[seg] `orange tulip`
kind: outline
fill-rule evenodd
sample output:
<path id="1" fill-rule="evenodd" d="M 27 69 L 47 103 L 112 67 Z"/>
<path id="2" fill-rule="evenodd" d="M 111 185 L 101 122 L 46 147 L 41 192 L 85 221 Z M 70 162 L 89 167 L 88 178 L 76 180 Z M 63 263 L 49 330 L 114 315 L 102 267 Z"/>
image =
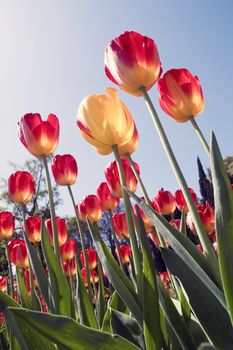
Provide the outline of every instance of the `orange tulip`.
<path id="1" fill-rule="evenodd" d="M 28 113 L 23 116 L 18 124 L 19 124 L 20 130 L 19 134 L 20 140 L 30 153 L 36 157 L 39 158 L 44 155 L 47 156 L 54 152 L 57 146 L 59 139 L 59 122 L 57 117 L 53 114 L 48 115 L 47 121 L 42 121 L 40 114 L 36 113 Z"/>
<path id="2" fill-rule="evenodd" d="M 119 198 L 113 195 L 110 190 L 108 186 L 107 182 L 102 182 L 97 189 L 97 198 L 99 199 L 101 206 L 103 210 L 115 210 L 117 207 L 119 203 Z"/>
<path id="3" fill-rule="evenodd" d="M 96 268 L 98 262 L 97 258 L 97 254 L 95 250 L 96 249 L 91 248 L 87 248 L 89 249 L 86 249 L 87 258 L 88 262 L 88 266 L 90 270 L 92 270 Z M 85 266 L 84 258 L 84 254 L 82 250 L 80 254 L 80 259 L 83 266 Z"/>
<path id="4" fill-rule="evenodd" d="M 40 217 L 28 217 L 26 220 L 26 230 L 27 236 L 30 242 L 35 243 L 37 243 L 41 241 L 41 226 L 42 218 Z M 24 223 L 23 225 L 22 224 L 24 230 Z"/>
<path id="5" fill-rule="evenodd" d="M 123 145 L 119 145 L 118 148 L 120 154 L 124 159 L 124 155 L 127 154 L 132 154 L 136 149 L 138 145 L 139 141 L 139 137 L 137 129 L 135 123 L 134 125 L 134 132 L 131 138 L 127 143 Z"/>
<path id="6" fill-rule="evenodd" d="M 68 237 L 66 223 L 65 219 L 59 218 L 61 217 L 56 217 L 56 221 L 58 238 L 58 242 L 59 246 L 62 246 L 66 241 Z M 47 229 L 50 240 L 53 245 L 53 236 L 52 223 L 52 219 L 50 218 L 45 221 L 45 225 Z"/>
<path id="7" fill-rule="evenodd" d="M 57 155 L 53 158 L 53 162 L 51 167 L 54 178 L 56 183 L 61 186 L 73 185 L 75 183 L 77 176 L 78 173 L 78 169 L 77 164 L 75 159 L 72 155 L 68 154 L 64 154 L 66 155 Z"/>
<path id="8" fill-rule="evenodd" d="M 204 100 L 201 86 L 199 80 L 197 76 L 193 76 L 187 69 L 182 68 L 180 69 L 172 69 L 166 72 L 160 79 L 158 83 L 158 89 L 160 96 L 160 105 L 163 110 L 174 119 L 179 122 L 185 122 L 189 120 L 191 116 L 195 116 L 199 114 L 203 111 L 204 107 Z"/>
<path id="9" fill-rule="evenodd" d="M 131 142 L 135 132 L 135 124 L 129 111 L 123 102 L 119 98 L 117 91 L 113 88 L 106 88 L 107 95 L 101 94 L 87 96 L 80 104 L 77 117 L 77 124 L 84 139 L 92 145 L 100 154 L 105 155 L 112 153 L 112 145 L 119 145 L 119 150 L 121 153 L 121 148 Z"/>
<path id="10" fill-rule="evenodd" d="M 31 199 L 34 193 L 34 191 L 35 187 L 33 178 L 31 174 L 25 171 L 17 171 L 10 176 L 8 180 L 8 194 L 10 199 L 14 202 L 22 204 L 27 204 Z"/>
<path id="11" fill-rule="evenodd" d="M 78 214 L 83 221 L 86 221 L 87 216 L 92 223 L 96 222 L 100 220 L 102 216 L 102 210 L 100 202 L 97 197 L 96 195 L 89 195 L 87 196 L 81 200 L 79 202 L 76 206 L 76 208 L 78 212 Z"/>
<path id="12" fill-rule="evenodd" d="M 139 88 L 143 86 L 148 90 L 156 83 L 162 71 L 157 47 L 153 40 L 136 32 L 128 31 L 122 34 L 113 40 L 111 42 L 107 47 L 105 53 L 105 71 L 108 78 L 114 83 L 120 86 L 121 89 L 136 96 L 140 96 L 141 94 Z"/>
<path id="13" fill-rule="evenodd" d="M 159 191 L 158 192 L 154 197 L 154 200 L 157 204 L 159 209 L 159 213 L 162 215 L 169 215 L 173 214 L 176 209 L 176 204 L 174 198 L 170 192 L 168 191 L 164 191 L 163 189 Z"/>
<path id="14" fill-rule="evenodd" d="M 1 212 L 0 213 L 0 239 L 2 238 L 7 239 L 11 238 L 13 234 L 15 226 L 15 221 L 14 217 L 11 212 L 3 211 Z"/>

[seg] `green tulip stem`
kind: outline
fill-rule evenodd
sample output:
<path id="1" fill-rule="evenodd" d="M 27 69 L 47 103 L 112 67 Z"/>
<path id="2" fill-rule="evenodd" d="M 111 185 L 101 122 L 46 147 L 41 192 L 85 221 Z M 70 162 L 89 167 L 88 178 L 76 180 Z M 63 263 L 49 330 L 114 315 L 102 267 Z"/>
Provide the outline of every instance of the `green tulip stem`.
<path id="1" fill-rule="evenodd" d="M 57 225 L 56 220 L 56 216 L 54 203 L 52 189 L 50 176 L 47 161 L 46 156 L 42 156 L 42 160 L 45 172 L 48 193 L 50 206 L 50 213 L 52 221 L 53 239 L 54 244 L 54 248 L 55 254 L 60 264 L 60 252 L 58 240 Z"/>
<path id="2" fill-rule="evenodd" d="M 217 258 L 211 244 L 208 236 L 205 231 L 199 215 L 196 208 L 195 204 L 189 191 L 188 186 L 179 166 L 164 130 L 153 104 L 144 86 L 139 88 L 143 96 L 148 109 L 151 116 L 156 129 L 158 133 L 162 144 L 169 160 L 171 166 L 181 188 L 189 209 L 196 229 L 207 258 L 210 264 L 212 272 L 216 279 L 217 283 L 221 286 L 221 282 L 218 265 Z"/>
<path id="3" fill-rule="evenodd" d="M 116 246 L 117 254 L 118 254 L 118 258 L 120 265 L 121 268 L 124 273 L 124 267 L 122 262 L 122 258 L 120 252 L 120 248 L 119 243 L 117 239 L 113 224 L 112 213 L 112 211 L 110 210 L 108 210 L 110 219 L 110 223 L 112 230 L 113 237 L 115 246 Z"/>
<path id="4" fill-rule="evenodd" d="M 119 152 L 117 146 L 118 145 L 113 145 L 112 148 L 116 161 L 118 167 L 119 175 L 123 193 L 123 197 L 124 201 L 127 223 L 129 231 L 131 245 L 133 253 L 133 260 L 135 269 L 137 288 L 138 293 L 141 294 L 142 269 L 138 246 L 137 241 L 132 214 L 131 205 L 128 194 L 124 190 L 124 186 L 126 189 L 126 181 L 124 172 Z"/>
<path id="5" fill-rule="evenodd" d="M 92 290 L 90 280 L 90 271 L 88 263 L 88 259 L 86 250 L 85 243 L 84 234 L 81 225 L 80 219 L 77 213 L 76 207 L 75 205 L 75 201 L 72 190 L 70 185 L 67 185 L 68 191 L 72 202 L 76 220 L 80 237 L 81 244 L 84 257 L 84 262 L 86 270 L 87 281 L 88 287 L 88 292 L 90 300 L 92 300 Z"/>
<path id="6" fill-rule="evenodd" d="M 8 266 L 10 278 L 10 294 L 13 299 L 14 293 L 14 287 L 13 278 L 12 267 L 10 257 L 8 245 L 8 242 L 6 238 L 5 241 L 6 254 L 8 262 Z"/>
<path id="7" fill-rule="evenodd" d="M 193 126 L 202 144 L 203 145 L 208 156 L 210 156 L 210 148 L 204 136 L 195 119 L 194 116 L 190 116 L 190 118 L 189 119 Z"/>
<path id="8" fill-rule="evenodd" d="M 72 262 L 68 261 L 68 266 L 69 280 L 70 284 L 71 296 L 72 302 L 74 299 L 74 295 L 73 282 L 72 278 L 70 265 L 71 263 Z"/>

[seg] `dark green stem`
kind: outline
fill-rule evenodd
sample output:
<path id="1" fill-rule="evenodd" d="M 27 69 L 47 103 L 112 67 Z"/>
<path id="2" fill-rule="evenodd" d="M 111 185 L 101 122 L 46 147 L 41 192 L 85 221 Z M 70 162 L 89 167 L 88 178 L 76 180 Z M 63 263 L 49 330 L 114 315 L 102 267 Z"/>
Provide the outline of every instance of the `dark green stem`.
<path id="1" fill-rule="evenodd" d="M 8 245 L 7 239 L 5 239 L 5 242 L 6 254 L 8 262 L 8 266 L 10 278 L 10 294 L 13 299 L 14 293 L 14 285 L 13 278 L 12 267 L 10 257 Z"/>
<path id="2" fill-rule="evenodd" d="M 114 243 L 115 244 L 118 256 L 118 261 L 119 259 L 120 266 L 123 272 L 124 272 L 124 267 L 122 261 L 122 256 L 121 258 L 119 243 L 117 239 L 113 224 L 112 215 L 112 211 L 110 210 L 108 210 L 110 219 L 110 222 L 112 230 L 113 235 Z"/>

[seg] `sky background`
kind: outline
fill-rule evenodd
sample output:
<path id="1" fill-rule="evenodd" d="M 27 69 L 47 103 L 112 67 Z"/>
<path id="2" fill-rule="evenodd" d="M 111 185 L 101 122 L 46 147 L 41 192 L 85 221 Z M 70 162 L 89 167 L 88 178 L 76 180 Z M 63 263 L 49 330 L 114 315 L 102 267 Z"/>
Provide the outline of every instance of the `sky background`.
<path id="1" fill-rule="evenodd" d="M 76 159 L 79 169 L 78 181 L 74 186 L 74 193 L 77 201 L 86 195 L 95 193 L 97 187 L 104 180 L 104 168 L 114 156 L 101 156 L 82 138 L 76 125 L 76 115 L 79 104 L 85 96 L 94 93 L 103 93 L 106 86 L 113 86 L 105 75 L 103 67 L 104 50 L 109 41 L 126 30 L 137 31 L 154 39 L 158 47 L 163 70 L 185 67 L 199 77 L 205 98 L 205 109 L 201 116 L 196 119 L 204 134 L 209 140 L 210 131 L 214 129 L 224 157 L 233 154 L 232 130 L 233 78 L 233 1 L 189 0 L 153 0 L 149 1 L 127 0 L 91 0 L 39 0 L 0 0 L 0 121 L 0 176 L 8 178 L 12 171 L 8 161 L 21 164 L 31 156 L 19 141 L 17 123 L 22 115 L 29 112 L 39 112 L 44 120 L 50 112 L 56 114 L 60 121 L 61 130 L 59 145 L 55 154 L 71 153 Z M 178 186 L 142 98 L 137 98 L 120 91 L 120 97 L 128 106 L 136 123 L 140 137 L 139 147 L 132 157 L 140 165 L 142 178 L 151 197 L 162 187 L 174 193 Z M 157 90 L 154 86 L 150 91 L 150 95 L 155 105 L 188 184 L 198 192 L 198 176 L 196 160 L 199 155 L 205 169 L 209 166 L 209 161 L 190 123 L 179 124 L 163 113 L 159 107 Z M 58 215 L 72 214 L 72 208 L 66 189 L 64 187 L 61 191 L 65 204 L 58 210 Z"/>

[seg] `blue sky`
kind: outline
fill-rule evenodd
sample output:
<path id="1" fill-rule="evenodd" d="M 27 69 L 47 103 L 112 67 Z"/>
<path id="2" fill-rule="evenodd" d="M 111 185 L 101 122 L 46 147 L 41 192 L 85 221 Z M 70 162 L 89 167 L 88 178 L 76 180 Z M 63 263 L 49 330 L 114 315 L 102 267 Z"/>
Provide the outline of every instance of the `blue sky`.
<path id="1" fill-rule="evenodd" d="M 76 114 L 79 104 L 85 96 L 94 93 L 102 93 L 105 86 L 113 86 L 104 74 L 103 61 L 104 50 L 109 41 L 126 30 L 135 30 L 154 39 L 158 47 L 164 73 L 167 69 L 185 67 L 199 77 L 205 97 L 205 110 L 197 120 L 204 134 L 209 138 L 210 130 L 214 130 L 224 156 L 233 154 L 232 137 L 233 65 L 233 2 L 227 0 L 220 2 L 208 0 L 203 1 L 167 0 L 138 1 L 128 0 L 109 1 L 53 0 L 20 0 L 0 0 L 0 43 L 1 47 L 0 62 L 0 114 L 1 118 L 0 139 L 0 176 L 8 177 L 12 171 L 7 162 L 11 161 L 20 164 L 30 156 L 19 141 L 17 123 L 22 115 L 29 112 L 39 112 L 44 119 L 50 113 L 54 113 L 59 117 L 61 128 L 60 142 L 56 154 L 70 153 L 76 158 L 79 168 L 79 177 L 73 191 L 77 200 L 88 194 L 95 193 L 97 187 L 104 179 L 104 168 L 113 156 L 99 156 L 91 146 L 82 139 L 75 122 Z M 132 158 L 140 164 L 142 177 L 150 195 L 153 195 L 162 187 L 174 192 L 178 186 L 142 99 L 120 92 L 121 99 L 126 103 L 134 118 L 139 131 L 140 143 Z M 199 155 L 205 168 L 209 166 L 209 161 L 190 124 L 178 124 L 159 109 L 157 88 L 153 87 L 150 92 L 177 158 L 189 185 L 198 191 L 198 179 L 196 159 Z M 71 214 L 72 210 L 66 189 L 61 189 L 65 204 L 59 210 L 60 215 Z"/>

